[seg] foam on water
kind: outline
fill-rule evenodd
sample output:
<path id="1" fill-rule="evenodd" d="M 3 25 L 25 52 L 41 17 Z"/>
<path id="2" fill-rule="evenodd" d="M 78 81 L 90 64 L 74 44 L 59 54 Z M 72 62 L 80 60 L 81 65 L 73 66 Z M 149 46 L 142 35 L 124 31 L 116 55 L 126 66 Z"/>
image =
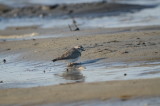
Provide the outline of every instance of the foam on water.
<path id="1" fill-rule="evenodd" d="M 159 25 L 160 25 L 160 13 L 159 15 L 160 7 L 160 1 L 158 0 L 151 1 L 149 0 L 137 0 L 133 2 L 133 0 L 119 0 L 121 1 L 116 1 L 116 2 L 132 4 L 154 5 L 158 5 L 157 7 L 153 8 L 144 9 L 140 11 L 132 13 L 124 13 L 114 16 L 115 15 L 108 16 L 108 15 L 101 17 L 96 17 L 89 16 L 78 18 L 77 16 L 76 20 L 79 26 L 84 28 L 87 27 L 99 27 L 112 28 L 119 27 L 138 26 Z M 64 19 L 50 18 L 42 18 L 39 17 L 35 18 L 14 18 L 0 21 L 0 29 L 4 29 L 11 26 L 25 26 L 38 25 L 42 27 L 42 28 L 57 27 L 67 26 L 72 23 L 72 20 L 68 18 L 64 17 L 62 18 Z M 26 0 L 22 0 L 20 3 L 19 0 L 0 0 L 0 3 L 4 3 L 8 4 L 13 5 L 17 3 L 25 4 L 26 2 L 33 3 L 49 4 L 64 3 L 73 3 L 88 2 L 99 1 L 97 0 L 86 0 L 88 1 L 82 0 L 61 0 L 63 1 L 57 0 Z"/>

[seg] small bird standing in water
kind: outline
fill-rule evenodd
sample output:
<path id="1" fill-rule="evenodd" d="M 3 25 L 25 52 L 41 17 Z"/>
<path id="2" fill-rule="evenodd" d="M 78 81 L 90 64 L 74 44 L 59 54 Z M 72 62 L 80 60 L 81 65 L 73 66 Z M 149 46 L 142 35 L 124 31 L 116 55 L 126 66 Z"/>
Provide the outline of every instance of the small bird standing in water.
<path id="1" fill-rule="evenodd" d="M 85 50 L 82 46 L 75 46 L 75 47 L 69 50 L 63 54 L 61 54 L 63 55 L 59 57 L 52 60 L 54 62 L 60 60 L 64 60 L 68 62 L 70 66 L 71 65 L 75 63 L 74 62 L 78 60 L 80 58 L 81 54 L 82 51 L 86 51 Z"/>

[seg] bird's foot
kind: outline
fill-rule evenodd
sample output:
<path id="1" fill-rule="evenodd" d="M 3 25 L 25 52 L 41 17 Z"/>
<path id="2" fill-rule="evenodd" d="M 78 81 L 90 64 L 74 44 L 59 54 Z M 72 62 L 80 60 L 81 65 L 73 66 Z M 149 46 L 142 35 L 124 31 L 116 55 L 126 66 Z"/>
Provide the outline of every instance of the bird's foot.
<path id="1" fill-rule="evenodd" d="M 66 66 L 71 67 L 75 65 L 77 64 L 75 63 L 70 63 Z"/>

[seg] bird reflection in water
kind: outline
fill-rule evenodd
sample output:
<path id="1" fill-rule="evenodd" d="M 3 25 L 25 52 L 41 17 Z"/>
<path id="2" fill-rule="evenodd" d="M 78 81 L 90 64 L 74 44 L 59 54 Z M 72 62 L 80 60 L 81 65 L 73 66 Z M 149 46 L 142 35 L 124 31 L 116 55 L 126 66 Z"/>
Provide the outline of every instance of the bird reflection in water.
<path id="1" fill-rule="evenodd" d="M 73 66 L 68 66 L 65 71 L 62 75 L 63 78 L 69 80 L 75 80 L 79 82 L 84 82 L 85 78 L 85 76 L 82 76 L 84 75 L 80 72 L 84 69 L 86 69 L 84 67 L 75 65 L 71 65 Z"/>

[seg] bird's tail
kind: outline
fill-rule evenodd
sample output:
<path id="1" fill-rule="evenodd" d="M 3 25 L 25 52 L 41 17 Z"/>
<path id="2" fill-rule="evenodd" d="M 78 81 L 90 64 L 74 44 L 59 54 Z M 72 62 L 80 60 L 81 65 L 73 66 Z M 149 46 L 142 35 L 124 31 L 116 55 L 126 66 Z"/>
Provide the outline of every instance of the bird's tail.
<path id="1" fill-rule="evenodd" d="M 58 60 L 57 58 L 55 59 L 51 60 L 54 62 Z"/>
<path id="2" fill-rule="evenodd" d="M 63 60 L 64 58 L 59 57 L 54 59 L 51 61 L 55 62 L 59 60 Z"/>

